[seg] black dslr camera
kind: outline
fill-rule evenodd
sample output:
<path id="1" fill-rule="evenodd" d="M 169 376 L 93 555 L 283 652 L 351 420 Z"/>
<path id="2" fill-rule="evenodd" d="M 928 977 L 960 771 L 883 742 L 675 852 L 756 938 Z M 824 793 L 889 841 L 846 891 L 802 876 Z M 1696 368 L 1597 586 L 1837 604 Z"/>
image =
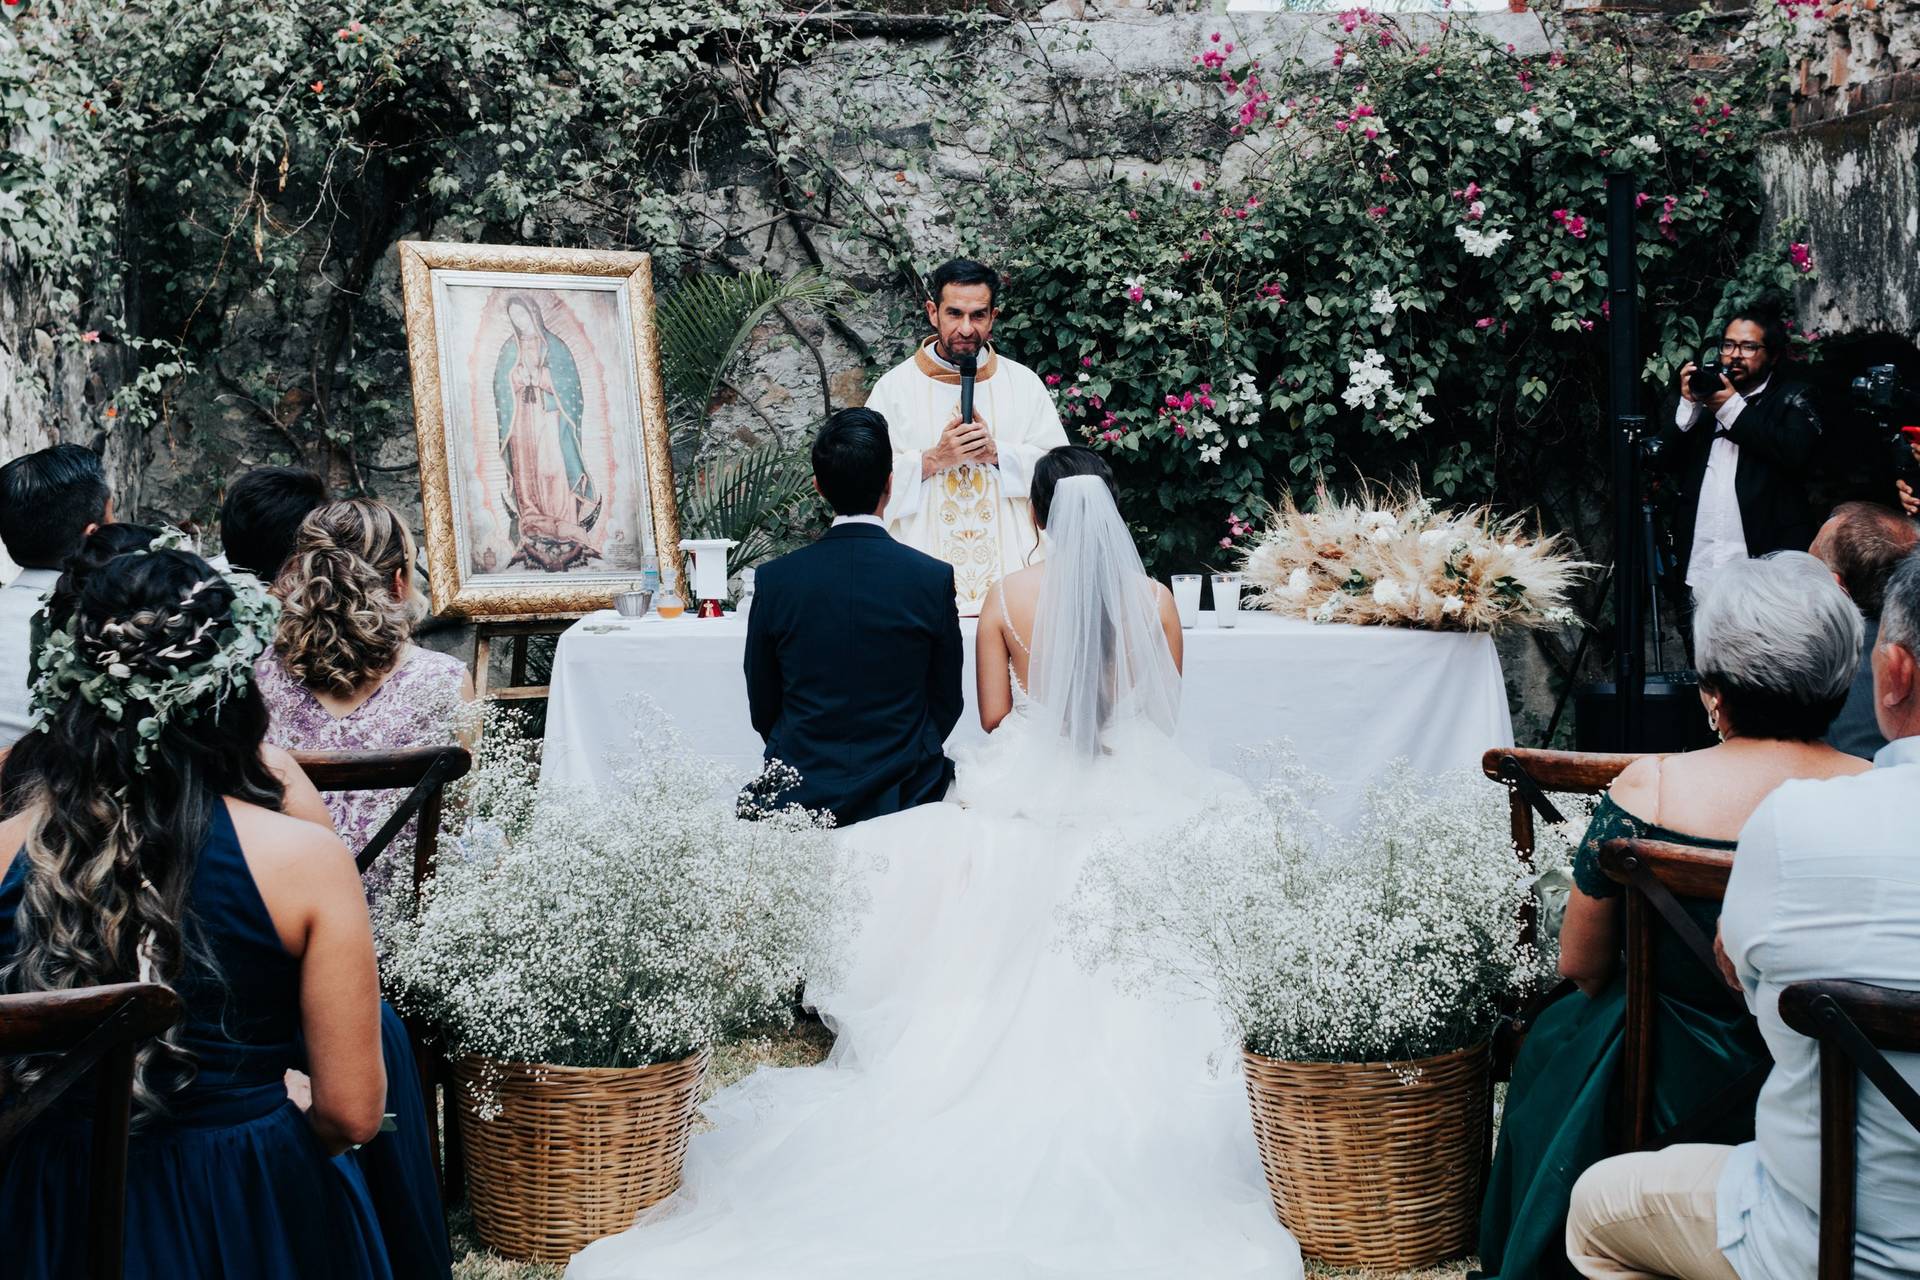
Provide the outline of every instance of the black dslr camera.
<path id="1" fill-rule="evenodd" d="M 1722 379 L 1724 374 L 1731 383 L 1730 377 L 1716 354 L 1708 354 L 1697 364 L 1689 380 L 1689 392 L 1696 401 L 1707 401 L 1724 390 Z"/>
<path id="2" fill-rule="evenodd" d="M 1850 388 L 1855 406 L 1866 416 L 1886 442 L 1897 478 L 1907 481 L 1910 487 L 1920 488 L 1920 464 L 1913 456 L 1913 442 L 1920 437 L 1920 394 L 1904 386 L 1897 367 L 1891 364 L 1869 366 L 1864 374 L 1851 380 Z"/>

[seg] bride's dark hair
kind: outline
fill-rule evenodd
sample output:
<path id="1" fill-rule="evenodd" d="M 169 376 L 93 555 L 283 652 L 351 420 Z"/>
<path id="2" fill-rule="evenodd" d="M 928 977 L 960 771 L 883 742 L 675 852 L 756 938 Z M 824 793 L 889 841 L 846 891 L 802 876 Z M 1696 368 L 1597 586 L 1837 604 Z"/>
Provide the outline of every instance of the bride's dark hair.
<path id="1" fill-rule="evenodd" d="M 1029 496 L 1036 523 L 1044 529 L 1051 508 L 1054 491 L 1059 481 L 1074 476 L 1096 476 L 1105 483 L 1118 507 L 1121 498 L 1111 468 L 1100 455 L 1085 446 L 1063 445 L 1050 450 L 1035 463 L 1030 482 Z"/>
<path id="2" fill-rule="evenodd" d="M 172 984 L 201 957 L 188 916 L 188 899 L 199 855 L 224 795 L 279 809 L 283 790 L 260 756 L 269 714 L 252 681 L 214 685 L 194 703 L 157 717 L 133 695 L 133 675 L 160 681 L 218 656 L 230 635 L 234 590 L 205 560 L 181 550 L 158 550 L 88 562 L 76 555 L 66 580 L 72 612 L 51 622 L 74 636 L 74 652 L 110 679 L 101 701 L 76 691 L 51 709 L 48 721 L 15 744 L 0 772 L 0 796 L 6 812 L 35 814 L 24 844 L 26 880 L 16 922 L 19 950 L 0 969 L 0 991 L 19 994 L 134 980 L 141 974 L 143 949 L 153 978 Z M 193 1077 L 194 1059 L 179 1043 L 177 1027 L 136 1054 L 135 1103 L 144 1116 Z M 0 1063 L 0 1094 L 27 1085 L 45 1071 L 40 1064 L 15 1060 Z M 117 719 L 102 702 L 119 694 Z"/>

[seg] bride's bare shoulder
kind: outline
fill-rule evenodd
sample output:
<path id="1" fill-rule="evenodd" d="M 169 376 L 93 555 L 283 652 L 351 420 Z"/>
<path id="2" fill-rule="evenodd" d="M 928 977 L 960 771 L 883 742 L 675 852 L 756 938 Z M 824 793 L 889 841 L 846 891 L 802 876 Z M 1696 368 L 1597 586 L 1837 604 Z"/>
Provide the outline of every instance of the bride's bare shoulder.
<path id="1" fill-rule="evenodd" d="M 1010 595 L 1023 596 L 1037 593 L 1045 573 L 1045 565 L 1033 565 L 1006 575 L 1003 579 L 1004 588 Z"/>

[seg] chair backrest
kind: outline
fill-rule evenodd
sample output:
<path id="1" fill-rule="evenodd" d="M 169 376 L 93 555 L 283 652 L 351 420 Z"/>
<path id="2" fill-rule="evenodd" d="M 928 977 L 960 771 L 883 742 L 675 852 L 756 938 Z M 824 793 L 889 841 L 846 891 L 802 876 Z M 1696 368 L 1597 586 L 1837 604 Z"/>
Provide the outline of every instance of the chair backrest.
<path id="1" fill-rule="evenodd" d="M 1656 929 L 1663 921 L 1708 972 L 1713 989 L 1722 993 L 1728 1009 L 1750 1020 L 1741 995 L 1725 983 L 1715 955 L 1713 941 L 1685 911 L 1679 898 L 1723 902 L 1733 863 L 1732 852 L 1654 840 L 1613 839 L 1600 849 L 1600 867 L 1626 890 L 1625 967 L 1626 1021 L 1623 1051 L 1624 1126 L 1623 1143 L 1631 1150 L 1653 1149 L 1678 1141 L 1755 1097 L 1765 1069 L 1758 1069 L 1739 1079 L 1703 1107 L 1701 1112 L 1657 1136 L 1652 1132 L 1654 1045 L 1657 1003 L 1654 963 Z"/>
<path id="2" fill-rule="evenodd" d="M 1856 982 L 1832 980 L 1797 983 L 1782 991 L 1778 1009 L 1788 1027 L 1820 1042 L 1820 1227 L 1818 1280 L 1851 1280 L 1854 1261 L 1857 1099 L 1858 1076 L 1865 1075 L 1909 1123 L 1920 1131 L 1920 1096 L 1883 1056 L 1885 1052 L 1920 1053 L 1920 991 L 1890 989 Z"/>
<path id="3" fill-rule="evenodd" d="M 180 1018 L 184 1007 L 172 989 L 153 983 L 129 983 L 58 991 L 0 996 L 0 1056 L 60 1055 L 34 1084 L 14 1097 L 0 1116 L 0 1152 L 4 1152 L 47 1107 L 96 1066 L 91 1160 L 85 1230 L 86 1276 L 89 1280 L 118 1280 L 123 1271 L 126 1167 L 135 1051 L 140 1042 L 165 1030 Z"/>
<path id="4" fill-rule="evenodd" d="M 414 817 L 418 816 L 412 873 L 416 888 L 430 873 L 437 850 L 444 787 L 470 772 L 471 754 L 462 747 L 449 745 L 364 752 L 295 752 L 293 757 L 320 791 L 410 790 L 364 848 L 355 851 L 357 866 L 364 872 Z"/>
<path id="5" fill-rule="evenodd" d="M 1614 778 L 1639 756 L 1632 754 L 1604 754 L 1518 748 L 1494 748 L 1483 753 L 1482 768 L 1487 777 L 1508 787 L 1512 841 L 1524 861 L 1531 865 L 1536 843 L 1535 812 L 1554 823 L 1563 819 L 1547 793 L 1597 794 L 1608 789 Z M 1531 899 L 1523 909 L 1521 933 L 1523 942 L 1531 942 L 1537 925 Z"/>

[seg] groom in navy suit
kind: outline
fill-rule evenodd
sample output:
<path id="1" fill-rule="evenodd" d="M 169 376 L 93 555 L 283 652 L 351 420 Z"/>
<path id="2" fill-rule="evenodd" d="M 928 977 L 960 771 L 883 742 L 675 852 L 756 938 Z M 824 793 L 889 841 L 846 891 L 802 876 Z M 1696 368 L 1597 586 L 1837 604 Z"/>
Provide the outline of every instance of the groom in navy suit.
<path id="1" fill-rule="evenodd" d="M 812 447 L 815 486 L 836 512 L 831 528 L 815 544 L 759 567 L 746 644 L 745 671 L 753 726 L 766 742 L 765 758 L 787 764 L 801 775 L 797 787 L 756 799 L 832 811 L 840 827 L 941 799 L 954 776 L 942 745 L 962 713 L 962 650 L 952 566 L 895 541 L 879 518 L 889 499 L 893 462 L 887 424 L 874 410 L 854 408 L 833 413 Z"/>

